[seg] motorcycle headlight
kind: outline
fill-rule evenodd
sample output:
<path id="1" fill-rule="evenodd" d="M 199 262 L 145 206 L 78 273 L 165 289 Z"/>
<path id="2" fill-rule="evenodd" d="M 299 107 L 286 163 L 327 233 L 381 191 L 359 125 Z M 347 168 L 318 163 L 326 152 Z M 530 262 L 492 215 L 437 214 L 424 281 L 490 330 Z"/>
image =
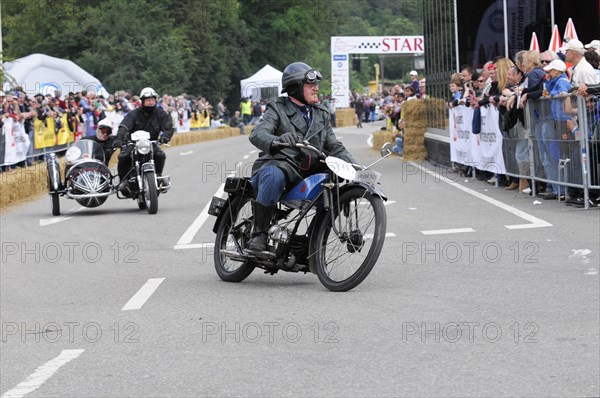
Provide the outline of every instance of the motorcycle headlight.
<path id="1" fill-rule="evenodd" d="M 150 141 L 146 140 L 138 140 L 136 144 L 136 148 L 139 153 L 143 155 L 145 155 L 149 153 L 151 149 L 151 145 Z"/>

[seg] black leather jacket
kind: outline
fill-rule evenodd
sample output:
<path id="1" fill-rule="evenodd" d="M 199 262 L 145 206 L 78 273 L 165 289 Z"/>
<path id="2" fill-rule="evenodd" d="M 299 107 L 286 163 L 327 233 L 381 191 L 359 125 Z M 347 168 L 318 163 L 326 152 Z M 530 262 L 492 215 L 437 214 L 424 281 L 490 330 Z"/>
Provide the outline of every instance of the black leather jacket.
<path id="1" fill-rule="evenodd" d="M 163 136 L 167 140 L 171 139 L 175 131 L 171 117 L 167 112 L 160 108 L 156 107 L 153 112 L 149 113 L 144 112 L 142 108 L 138 108 L 128 113 L 120 124 L 118 129 L 117 140 L 125 142 L 130 140 L 130 134 L 139 130 L 149 131 L 151 140 L 157 140 L 162 130 Z"/>

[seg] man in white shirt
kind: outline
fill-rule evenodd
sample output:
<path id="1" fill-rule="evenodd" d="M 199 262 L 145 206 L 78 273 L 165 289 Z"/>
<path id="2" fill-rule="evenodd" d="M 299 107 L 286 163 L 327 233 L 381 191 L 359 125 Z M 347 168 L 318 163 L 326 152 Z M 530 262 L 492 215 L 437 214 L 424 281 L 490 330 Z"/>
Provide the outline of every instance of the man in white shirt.
<path id="1" fill-rule="evenodd" d="M 574 65 L 571 69 L 571 85 L 579 87 L 578 92 L 581 95 L 587 95 L 587 85 L 599 83 L 597 75 L 593 67 L 587 61 L 584 56 L 586 50 L 580 40 L 571 40 L 560 50 L 565 54 L 566 61 L 571 63 Z"/>

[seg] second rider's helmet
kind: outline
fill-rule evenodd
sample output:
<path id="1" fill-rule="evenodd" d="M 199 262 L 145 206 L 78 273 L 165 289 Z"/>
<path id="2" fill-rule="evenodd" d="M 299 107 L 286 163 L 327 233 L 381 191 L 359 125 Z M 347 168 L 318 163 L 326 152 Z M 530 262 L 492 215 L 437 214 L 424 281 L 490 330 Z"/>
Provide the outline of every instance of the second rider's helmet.
<path id="1" fill-rule="evenodd" d="M 108 138 L 112 133 L 112 125 L 109 120 L 105 118 L 106 119 L 102 119 L 98 124 L 98 127 L 96 133 L 96 137 L 97 137 L 99 141 L 106 141 Z"/>

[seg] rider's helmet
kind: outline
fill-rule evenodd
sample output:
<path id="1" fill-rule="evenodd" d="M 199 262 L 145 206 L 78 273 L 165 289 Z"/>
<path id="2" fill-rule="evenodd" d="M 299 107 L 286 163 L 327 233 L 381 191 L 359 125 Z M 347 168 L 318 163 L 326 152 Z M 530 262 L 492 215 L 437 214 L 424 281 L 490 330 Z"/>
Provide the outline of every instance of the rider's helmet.
<path id="1" fill-rule="evenodd" d="M 146 87 L 141 90 L 140 96 L 140 100 L 142 105 L 142 109 L 146 112 L 149 112 L 153 111 L 156 107 L 156 105 L 152 106 L 145 106 L 144 103 L 144 99 L 148 98 L 152 98 L 152 97 L 158 100 L 158 95 L 155 90 L 150 87 Z"/>
<path id="2" fill-rule="evenodd" d="M 304 83 L 314 84 L 319 82 L 322 78 L 322 74 L 317 70 L 302 62 L 295 62 L 288 65 L 284 70 L 282 77 L 282 93 L 288 93 L 289 96 L 295 98 L 301 102 L 306 104 L 303 87 Z"/>
<path id="3" fill-rule="evenodd" d="M 98 129 L 97 127 L 96 135 L 99 141 L 106 141 L 108 138 L 112 133 L 112 125 L 109 120 L 106 118 L 101 120 L 98 124 Z"/>

